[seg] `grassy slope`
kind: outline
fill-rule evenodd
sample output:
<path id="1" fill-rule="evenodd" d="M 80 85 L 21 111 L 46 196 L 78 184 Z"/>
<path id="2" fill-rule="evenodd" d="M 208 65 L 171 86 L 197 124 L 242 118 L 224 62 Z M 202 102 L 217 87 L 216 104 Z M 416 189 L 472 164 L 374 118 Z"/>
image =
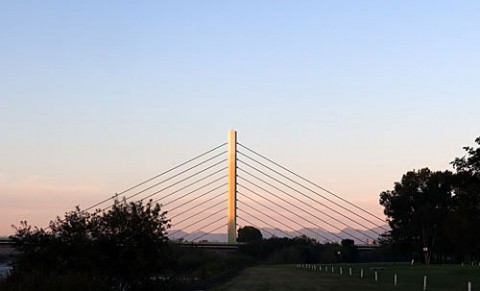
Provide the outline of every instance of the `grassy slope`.
<path id="1" fill-rule="evenodd" d="M 348 266 L 343 264 L 343 275 L 339 274 L 339 265 L 335 265 L 335 273 L 331 272 L 330 265 L 328 272 L 316 270 L 297 268 L 291 265 L 268 265 L 253 267 L 245 270 L 236 278 L 215 290 L 225 291 L 242 290 L 365 290 L 423 290 L 423 276 L 428 275 L 427 290 L 467 290 L 467 282 L 472 281 L 472 290 L 477 290 L 480 286 L 480 267 L 446 265 L 448 266 L 433 266 L 429 268 L 419 265 L 412 267 L 407 264 L 358 264 L 352 265 L 353 271 L 353 277 L 348 276 Z M 374 274 L 370 267 L 381 267 L 385 269 L 379 272 L 379 282 L 374 282 Z M 396 272 L 398 276 L 398 285 L 393 287 L 393 277 Z M 361 267 L 365 270 L 365 278 L 361 280 L 359 276 Z"/>

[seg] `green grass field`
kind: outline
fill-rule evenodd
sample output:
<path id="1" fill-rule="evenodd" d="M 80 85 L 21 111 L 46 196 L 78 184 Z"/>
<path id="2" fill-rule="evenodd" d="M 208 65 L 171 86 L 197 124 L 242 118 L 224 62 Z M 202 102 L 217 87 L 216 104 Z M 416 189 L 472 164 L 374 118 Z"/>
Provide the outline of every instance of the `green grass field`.
<path id="1" fill-rule="evenodd" d="M 480 268 L 478 264 L 474 266 L 468 265 L 463 266 L 455 265 L 433 265 L 429 267 L 422 265 L 411 266 L 407 264 L 376 263 L 378 264 L 322 265 L 322 271 L 319 270 L 318 265 L 316 270 L 308 268 L 299 268 L 293 265 L 263 265 L 245 269 L 235 278 L 214 290 L 230 291 L 237 290 L 352 290 L 397 290 L 402 291 L 423 290 L 423 277 L 427 274 L 427 290 L 467 290 L 467 282 L 471 282 L 473 290 L 480 290 Z M 371 268 L 383 269 L 378 271 L 378 282 L 375 281 L 375 273 Z M 394 287 L 394 274 L 397 274 L 398 284 Z M 364 279 L 360 278 L 360 269 L 364 269 Z M 349 275 L 349 267 L 352 267 L 352 276 Z M 343 270 L 343 275 L 339 271 L 341 266 Z M 335 272 L 330 271 L 333 265 Z M 328 266 L 327 271 L 324 266 Z"/>

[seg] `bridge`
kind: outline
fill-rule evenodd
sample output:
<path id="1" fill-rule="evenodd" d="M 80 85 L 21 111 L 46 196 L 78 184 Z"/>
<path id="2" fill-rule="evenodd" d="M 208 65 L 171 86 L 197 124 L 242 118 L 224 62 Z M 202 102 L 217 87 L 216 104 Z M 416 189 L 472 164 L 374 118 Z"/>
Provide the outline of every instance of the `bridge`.
<path id="1" fill-rule="evenodd" d="M 228 134 L 228 141 L 179 164 L 172 168 L 84 209 L 86 211 L 99 208 L 103 210 L 110 208 L 113 200 L 123 197 L 127 200 L 152 200 L 161 204 L 163 210 L 167 211 L 172 227 L 169 233 L 170 239 L 191 242 L 200 242 L 208 236 L 221 243 L 236 244 L 238 227 L 250 225 L 260 229 L 264 236 L 283 236 L 287 237 L 304 236 L 323 242 L 338 242 L 344 239 L 353 239 L 356 244 L 371 245 L 385 229 L 385 220 L 362 208 L 304 177 L 238 141 L 236 131 L 232 130 Z M 225 229 L 227 236 L 214 234 Z"/>
<path id="2" fill-rule="evenodd" d="M 287 237 L 305 236 L 324 243 L 339 242 L 344 239 L 352 239 L 358 245 L 362 245 L 366 248 L 371 247 L 381 233 L 385 231 L 385 220 L 341 197 L 337 194 L 298 174 L 277 162 L 237 141 L 237 132 L 233 130 L 228 133 L 228 141 L 198 155 L 110 197 L 83 209 L 85 211 L 96 209 L 105 210 L 110 208 L 116 199 L 137 200 L 158 202 L 167 213 L 172 226 L 168 234 L 171 240 L 209 245 L 205 240 L 208 235 L 209 240 L 226 247 L 237 244 L 237 230 L 243 226 L 253 226 L 261 230 L 264 237 L 274 236 Z"/>

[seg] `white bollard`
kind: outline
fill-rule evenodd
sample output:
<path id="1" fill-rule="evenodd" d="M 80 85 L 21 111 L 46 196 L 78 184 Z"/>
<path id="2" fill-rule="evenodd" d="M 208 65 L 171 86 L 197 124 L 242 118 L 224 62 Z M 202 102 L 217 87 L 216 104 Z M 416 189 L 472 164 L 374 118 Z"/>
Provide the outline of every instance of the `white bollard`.
<path id="1" fill-rule="evenodd" d="M 322 266 L 320 264 L 319 269 L 319 271 L 322 271 Z"/>
<path id="2" fill-rule="evenodd" d="M 427 289 L 427 277 L 425 274 L 423 281 L 423 290 L 426 291 Z"/>
<path id="3" fill-rule="evenodd" d="M 349 271 L 349 276 L 352 276 L 352 269 L 350 266 Z"/>
<path id="4" fill-rule="evenodd" d="M 375 282 L 378 282 L 378 273 L 379 272 L 375 271 Z"/>
<path id="5" fill-rule="evenodd" d="M 471 282 L 468 282 L 467 286 L 467 290 L 470 291 L 471 291 Z"/>
<path id="6" fill-rule="evenodd" d="M 397 279 L 397 274 L 394 274 L 394 286 L 396 286 L 398 282 Z"/>
<path id="7" fill-rule="evenodd" d="M 360 278 L 362 278 L 362 280 L 364 276 L 364 272 L 363 269 L 361 269 L 360 274 Z"/>
<path id="8" fill-rule="evenodd" d="M 331 270 L 331 272 L 334 273 L 334 267 L 332 265 Z"/>
<path id="9" fill-rule="evenodd" d="M 343 268 L 341 266 L 339 271 L 340 273 L 341 276 L 343 273 Z"/>

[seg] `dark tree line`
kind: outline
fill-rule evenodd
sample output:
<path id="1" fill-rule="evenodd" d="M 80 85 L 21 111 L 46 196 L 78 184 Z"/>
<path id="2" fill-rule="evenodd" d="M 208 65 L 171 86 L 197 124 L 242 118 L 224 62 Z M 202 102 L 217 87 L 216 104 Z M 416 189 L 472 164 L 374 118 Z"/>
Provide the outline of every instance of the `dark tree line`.
<path id="1" fill-rule="evenodd" d="M 264 240 L 261 233 L 257 228 L 250 226 L 246 226 L 238 229 L 238 241 L 245 243 L 240 246 L 240 252 L 249 256 L 258 262 L 278 264 L 291 263 L 317 263 L 356 262 L 358 259 L 358 251 L 353 240 L 347 239 L 342 240 L 341 244 L 333 243 L 322 244 L 313 239 L 306 236 L 299 236 L 291 238 L 283 237 L 272 237 Z"/>
<path id="2" fill-rule="evenodd" d="M 416 256 L 425 260 L 450 261 L 480 260 L 480 197 L 480 147 L 463 147 L 467 154 L 460 158 L 456 158 L 452 163 L 455 171 L 432 171 L 427 168 L 407 172 L 402 177 L 401 181 L 395 183 L 393 190 L 385 191 L 380 194 L 380 203 L 384 208 L 384 213 L 388 216 L 388 220 L 391 230 L 381 239 L 382 243 L 391 245 L 396 252 Z M 474 141 L 480 146 L 480 136 Z"/>
<path id="3" fill-rule="evenodd" d="M 166 213 L 162 212 L 159 204 L 137 202 L 115 201 L 111 209 L 92 213 L 84 212 L 79 209 L 66 213 L 63 218 L 58 217 L 52 221 L 47 229 L 34 228 L 26 222 L 22 222 L 15 235 L 11 236 L 19 253 L 12 273 L 2 287 L 6 290 L 161 290 L 162 284 L 156 280 L 168 270 L 174 262 L 170 244 L 165 232 L 169 227 L 169 222 L 166 218 Z"/>

